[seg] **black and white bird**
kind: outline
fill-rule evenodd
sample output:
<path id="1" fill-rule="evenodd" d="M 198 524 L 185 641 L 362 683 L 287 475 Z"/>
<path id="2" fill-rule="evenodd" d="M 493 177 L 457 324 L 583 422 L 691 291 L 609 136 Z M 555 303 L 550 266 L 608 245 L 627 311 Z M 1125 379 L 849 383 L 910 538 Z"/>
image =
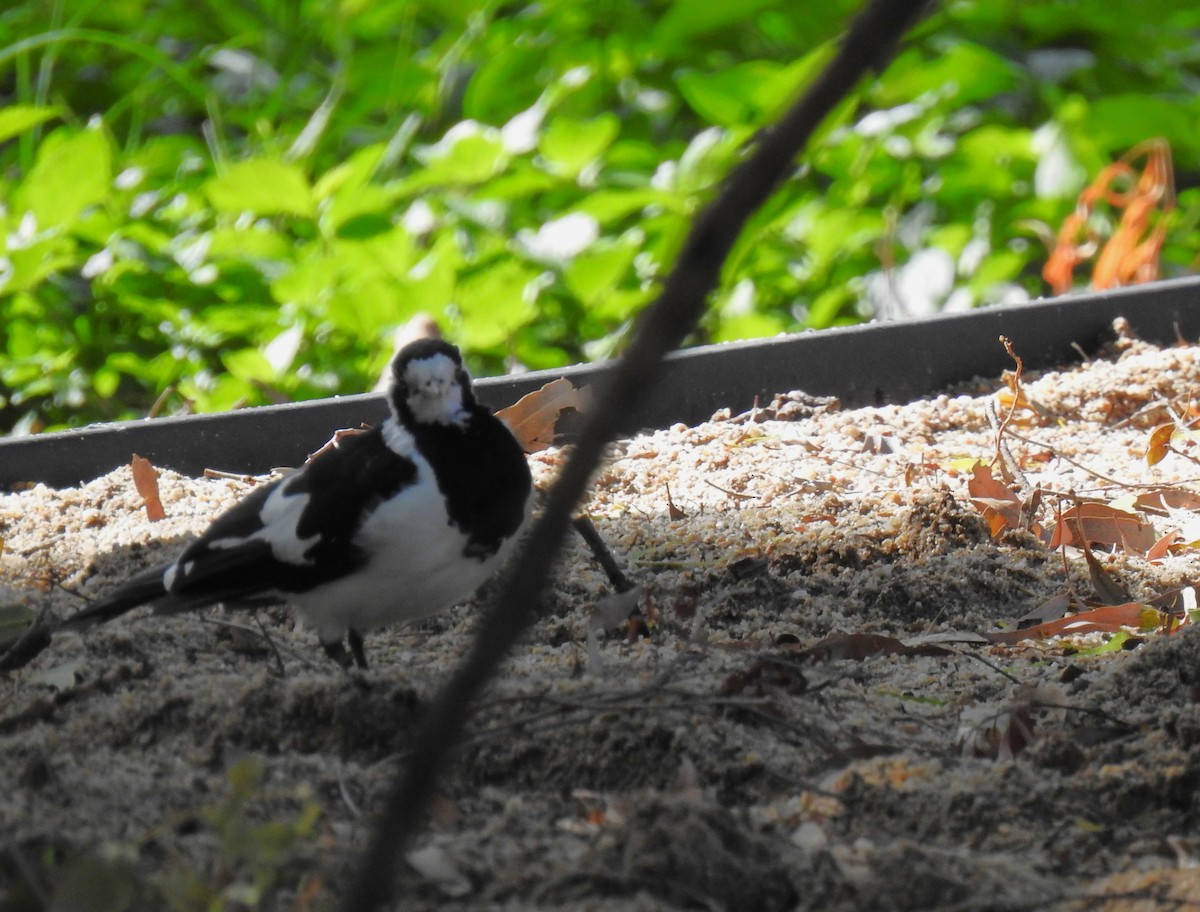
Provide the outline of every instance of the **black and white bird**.
<path id="1" fill-rule="evenodd" d="M 140 605 L 150 605 L 161 613 L 175 613 L 221 603 L 231 607 L 289 603 L 318 636 L 326 652 L 346 668 L 351 663 L 342 641 L 347 639 L 355 664 L 366 668 L 362 634 L 383 625 L 420 620 L 468 597 L 497 570 L 514 546 L 531 508 L 532 480 L 524 453 L 507 426 L 477 401 L 458 348 L 441 340 L 423 339 L 408 344 L 393 358 L 388 396 L 391 415 L 371 431 L 344 436 L 291 475 L 261 487 L 213 522 L 175 561 L 142 573 L 65 622 L 67 627 L 107 621 Z"/>

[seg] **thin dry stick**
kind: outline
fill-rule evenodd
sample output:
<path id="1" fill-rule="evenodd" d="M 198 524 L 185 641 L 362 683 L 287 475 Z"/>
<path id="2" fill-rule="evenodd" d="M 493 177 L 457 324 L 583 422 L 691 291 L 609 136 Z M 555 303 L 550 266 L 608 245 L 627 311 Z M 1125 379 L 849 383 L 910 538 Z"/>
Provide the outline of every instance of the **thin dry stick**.
<path id="1" fill-rule="evenodd" d="M 505 575 L 496 598 L 484 612 L 472 649 L 424 714 L 410 762 L 385 802 L 377 829 L 361 859 L 359 870 L 340 907 L 345 912 L 375 912 L 391 897 L 398 859 L 424 825 L 439 775 L 463 729 L 473 701 L 526 628 L 536 618 L 545 584 L 573 515 L 608 442 L 616 435 L 622 419 L 643 406 L 659 372 L 662 356 L 679 345 L 702 315 L 708 294 L 718 285 L 722 264 L 747 221 L 793 168 L 795 158 L 816 128 L 869 70 L 878 70 L 891 57 L 898 42 L 928 4 L 923 0 L 873 0 L 855 19 L 835 58 L 782 120 L 760 136 L 756 150 L 728 176 L 716 200 L 700 214 L 658 300 L 643 315 L 627 353 L 605 378 L 573 453 L 548 495 L 542 516 L 529 533 L 517 561 Z"/>

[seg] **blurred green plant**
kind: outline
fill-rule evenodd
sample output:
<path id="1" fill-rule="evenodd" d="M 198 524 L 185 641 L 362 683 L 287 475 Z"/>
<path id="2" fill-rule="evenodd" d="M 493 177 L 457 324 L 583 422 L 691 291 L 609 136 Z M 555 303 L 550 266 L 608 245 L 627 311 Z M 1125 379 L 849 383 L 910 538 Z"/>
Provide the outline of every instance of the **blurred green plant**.
<path id="1" fill-rule="evenodd" d="M 723 5 L 704 0 L 505 3 L 476 0 L 249 0 L 242 2 L 40 0 L 0 12 L 0 426 L 17 432 L 191 408 L 204 411 L 368 389 L 387 362 L 394 330 L 420 311 L 433 314 L 481 372 L 548 367 L 610 355 L 673 261 L 691 219 L 759 127 L 770 122 L 818 70 L 855 3 L 814 6 L 768 0 Z M 1163 255 L 1168 275 L 1190 268 L 1200 239 L 1200 199 L 1191 179 L 1200 164 L 1199 102 L 1190 88 L 1200 71 L 1200 12 L 1163 0 L 1133 6 L 1092 0 L 959 0 L 925 23 L 882 79 L 847 102 L 736 247 L 698 342 L 1025 299 L 1041 292 L 1042 236 L 1059 225 L 1089 174 L 1149 135 L 1169 139 L 1179 166 L 1180 216 Z"/>
<path id="2" fill-rule="evenodd" d="M 143 909 L 169 909 L 175 912 L 236 912 L 280 908 L 280 894 L 291 898 L 288 908 L 319 908 L 327 895 L 316 871 L 320 866 L 319 804 L 306 785 L 299 786 L 293 795 L 282 797 L 263 785 L 263 767 L 256 759 L 244 758 L 232 764 L 227 774 L 228 791 L 220 801 L 195 811 L 195 838 L 215 844 L 212 863 L 199 867 L 194 859 L 180 856 L 169 859 L 160 872 L 148 878 L 138 869 L 139 846 L 112 844 L 89 854 L 65 854 L 48 846 L 40 855 L 30 855 L 15 871 L 5 871 L 14 878 L 7 896 L 12 912 L 55 910 L 86 910 L 90 912 L 132 912 Z M 276 819 L 263 820 L 262 806 L 267 799 L 295 808 Z M 26 879 L 35 874 L 35 884 Z"/>

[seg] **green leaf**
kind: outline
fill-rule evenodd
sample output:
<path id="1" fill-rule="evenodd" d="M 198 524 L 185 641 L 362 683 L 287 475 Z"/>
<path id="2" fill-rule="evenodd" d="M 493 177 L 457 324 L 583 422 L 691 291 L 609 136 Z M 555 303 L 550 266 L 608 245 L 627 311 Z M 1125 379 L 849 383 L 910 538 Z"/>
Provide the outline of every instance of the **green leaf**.
<path id="1" fill-rule="evenodd" d="M 564 172 L 574 175 L 601 156 L 616 138 L 620 129 L 619 117 L 611 113 L 605 112 L 587 120 L 560 116 L 553 119 L 539 136 L 539 150 L 544 157 Z"/>
<path id="2" fill-rule="evenodd" d="M 60 112 L 58 108 L 29 105 L 11 105 L 0 109 L 0 142 L 3 142 L 49 120 L 59 116 Z"/>
<path id="3" fill-rule="evenodd" d="M 480 184 L 490 179 L 503 169 L 508 160 L 499 131 L 464 122 L 451 129 L 439 143 L 419 151 L 419 157 L 426 167 L 401 183 L 403 193 L 413 193 L 430 187 Z"/>
<path id="4" fill-rule="evenodd" d="M 232 165 L 224 173 L 205 182 L 203 189 L 210 203 L 219 211 L 234 213 L 252 212 L 261 215 L 292 215 L 311 218 L 314 213 L 313 192 L 303 171 L 296 165 L 271 158 L 253 158 Z"/>
<path id="5" fill-rule="evenodd" d="M 926 93 L 940 93 L 946 101 L 952 98 L 955 107 L 968 103 L 989 99 L 1011 90 L 1016 85 L 1016 69 L 1012 64 L 994 52 L 968 41 L 959 41 L 932 59 L 928 52 L 920 49 L 912 49 L 899 56 L 888 69 L 871 95 L 872 102 L 883 108 L 914 101 Z"/>
<path id="6" fill-rule="evenodd" d="M 748 313 L 720 317 L 712 337 L 712 342 L 722 342 L 765 337 L 778 334 L 786 329 L 786 322 L 777 315 L 765 313 Z"/>
<path id="7" fill-rule="evenodd" d="M 777 4 L 778 0 L 741 0 L 737 2 L 714 2 L 710 0 L 676 0 L 655 28 L 652 44 L 659 46 L 685 46 L 696 37 L 741 24 L 752 19 L 757 10 Z"/>
<path id="8" fill-rule="evenodd" d="M 269 382 L 275 379 L 276 373 L 268 360 L 260 349 L 254 348 L 246 348 L 222 353 L 221 360 L 231 375 L 242 380 L 252 381 Z"/>
<path id="9" fill-rule="evenodd" d="M 1125 152 L 1142 141 L 1157 137 L 1167 138 L 1178 156 L 1183 151 L 1193 153 L 1200 148 L 1200 133 L 1197 128 L 1200 117 L 1200 109 L 1191 98 L 1185 102 L 1138 93 L 1103 97 L 1092 104 L 1082 124 L 1081 131 L 1100 147 L 1115 157 Z"/>
<path id="10" fill-rule="evenodd" d="M 48 136 L 39 147 L 34 164 L 17 193 L 18 209 L 26 209 L 36 215 L 38 230 L 54 227 L 69 228 L 86 208 L 103 202 L 110 197 L 112 182 L 112 154 L 108 141 L 99 129 L 80 129 L 60 128 Z"/>
<path id="11" fill-rule="evenodd" d="M 650 206 L 664 206 L 677 203 L 676 197 L 669 192 L 653 189 L 632 188 L 628 189 L 611 189 L 599 190 L 584 197 L 571 211 L 589 215 L 602 225 L 621 220 Z"/>
<path id="12" fill-rule="evenodd" d="M 618 241 L 602 240 L 571 260 L 564 272 L 564 276 L 568 289 L 585 304 L 591 305 L 599 298 L 607 295 L 618 285 L 627 273 L 638 251 L 637 239 L 629 238 Z"/>
<path id="13" fill-rule="evenodd" d="M 414 310 L 396 283 L 381 276 L 376 276 L 342 284 L 331 297 L 325 309 L 326 316 L 333 325 L 360 340 L 380 340 L 387 329 L 402 323 L 412 315 Z"/>
<path id="14" fill-rule="evenodd" d="M 503 345 L 516 330 L 533 320 L 537 313 L 535 301 L 529 291 L 529 284 L 539 274 L 512 260 L 502 260 L 460 281 L 455 293 L 455 302 L 461 318 L 460 341 L 468 347 L 489 348 Z"/>
<path id="15" fill-rule="evenodd" d="M 782 69 L 779 64 L 771 61 L 748 61 L 711 72 L 684 70 L 677 75 L 676 82 L 686 102 L 702 117 L 709 122 L 721 126 L 732 127 L 755 121 L 762 115 L 762 102 L 758 95 L 763 86 L 772 82 Z"/>

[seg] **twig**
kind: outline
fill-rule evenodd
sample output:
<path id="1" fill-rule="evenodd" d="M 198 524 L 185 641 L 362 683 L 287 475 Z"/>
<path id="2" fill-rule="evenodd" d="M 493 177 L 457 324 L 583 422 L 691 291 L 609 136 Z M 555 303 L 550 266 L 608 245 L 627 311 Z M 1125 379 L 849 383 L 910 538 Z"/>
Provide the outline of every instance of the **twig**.
<path id="1" fill-rule="evenodd" d="M 12 671 L 25 666 L 49 646 L 51 642 L 53 625 L 47 621 L 48 608 L 43 607 L 36 616 L 33 622 L 15 642 L 6 650 L 0 653 L 0 672 Z"/>
<path id="2" fill-rule="evenodd" d="M 607 575 L 610 582 L 619 594 L 631 590 L 636 585 L 628 579 L 620 568 L 611 552 L 588 515 L 580 514 L 573 519 L 572 523 L 576 531 L 590 548 L 595 558 Z"/>
<path id="3" fill-rule="evenodd" d="M 873 0 L 854 20 L 835 57 L 783 119 L 760 136 L 756 149 L 726 178 L 717 197 L 699 216 L 657 301 L 642 314 L 626 354 L 597 385 L 596 405 L 587 417 L 574 450 L 548 495 L 544 513 L 526 538 L 517 561 L 505 574 L 496 599 L 485 609 L 473 647 L 429 707 L 415 735 L 413 755 L 382 806 L 378 824 L 340 907 L 345 912 L 374 912 L 390 900 L 398 861 L 425 822 L 440 774 L 469 717 L 471 704 L 525 630 L 537 617 L 545 585 L 575 510 L 607 445 L 631 415 L 643 409 L 666 353 L 677 347 L 698 322 L 710 293 L 717 287 L 724 262 L 746 223 L 794 168 L 795 157 L 818 126 L 869 71 L 883 67 L 904 34 L 927 6 L 925 0 Z"/>
<path id="4" fill-rule="evenodd" d="M 716 490 L 733 498 L 744 500 L 754 500 L 758 499 L 759 495 L 755 495 L 738 492 L 719 486 L 707 479 L 702 479 L 703 482 Z"/>
<path id="5" fill-rule="evenodd" d="M 285 646 L 280 646 L 269 634 L 262 624 L 256 610 L 254 614 L 258 627 L 252 627 L 237 621 L 205 614 L 196 615 L 201 623 L 237 630 L 256 636 L 260 636 L 267 640 L 269 648 L 273 651 L 280 664 L 281 672 L 281 678 L 285 676 L 282 672 L 283 667 L 282 663 L 281 652 L 286 652 L 290 658 L 299 662 L 311 669 L 318 666 L 309 656 Z"/>
<path id="6" fill-rule="evenodd" d="M 1161 482 L 1140 483 L 1120 480 L 1092 469 L 1080 462 L 1062 453 L 1052 445 L 1026 437 L 1009 429 L 1007 433 L 1012 437 L 1023 442 L 1052 452 L 1057 458 L 1067 462 L 1091 476 L 1102 481 L 1124 488 L 1140 488 L 1149 489 L 1158 488 L 1163 486 Z M 1175 486 L 1198 483 L 1200 478 L 1190 478 L 1177 482 Z"/>
<path id="7" fill-rule="evenodd" d="M 261 615 L 257 610 L 253 614 L 256 625 L 262 637 L 266 642 L 276 661 L 278 672 L 280 678 L 286 678 L 286 668 L 279 650 L 273 638 L 268 631 L 262 621 Z"/>

